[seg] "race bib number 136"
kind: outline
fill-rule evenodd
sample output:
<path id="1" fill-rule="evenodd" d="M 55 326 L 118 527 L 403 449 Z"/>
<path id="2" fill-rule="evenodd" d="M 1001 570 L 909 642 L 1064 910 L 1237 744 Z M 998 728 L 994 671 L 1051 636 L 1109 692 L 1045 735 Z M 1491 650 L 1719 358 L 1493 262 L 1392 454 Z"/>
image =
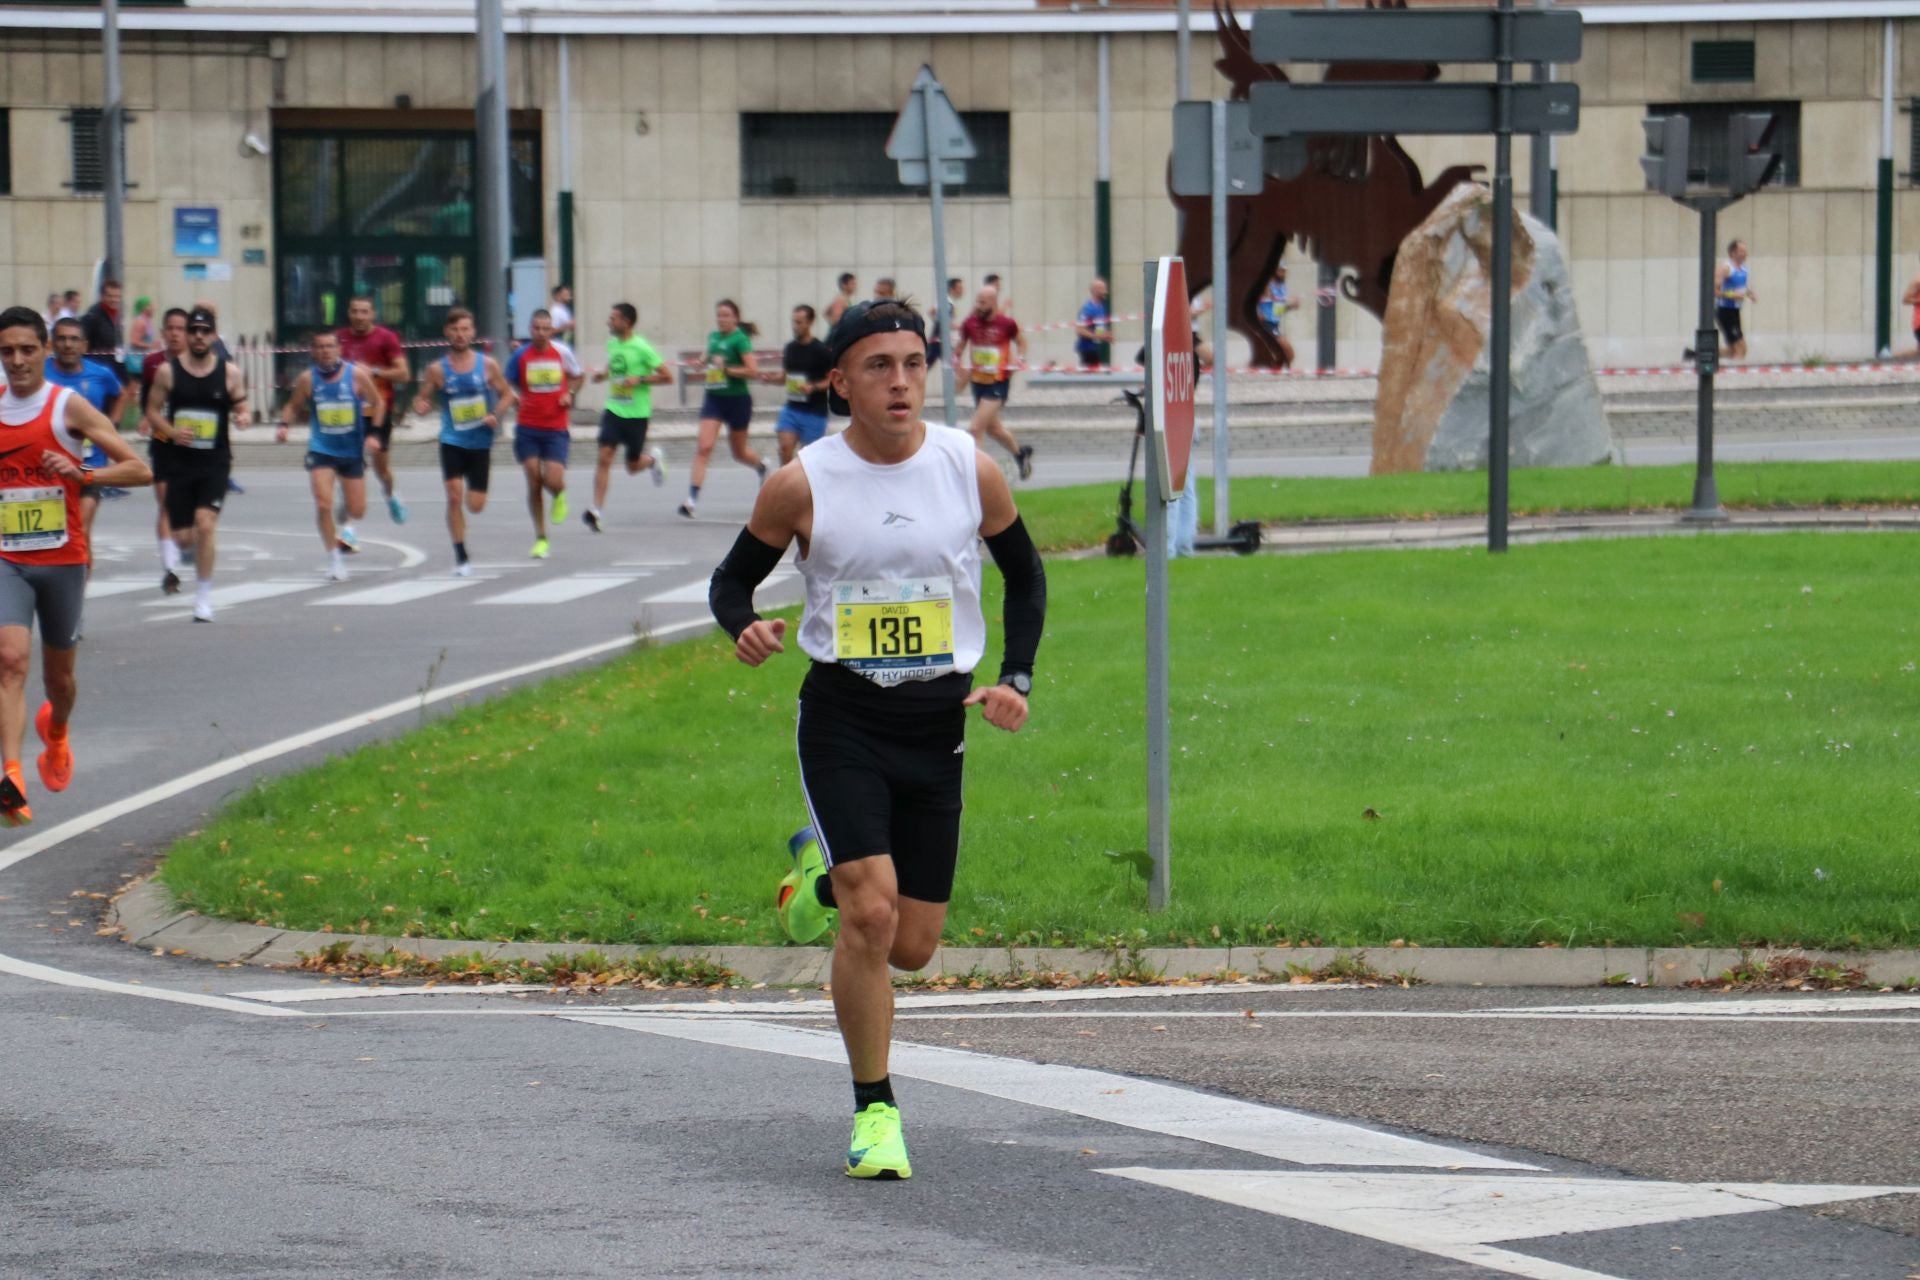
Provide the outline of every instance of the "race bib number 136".
<path id="1" fill-rule="evenodd" d="M 894 581 L 885 580 L 837 582 L 833 587 L 836 662 L 882 685 L 934 678 L 954 671 L 954 642 L 952 581 L 944 577 Z"/>

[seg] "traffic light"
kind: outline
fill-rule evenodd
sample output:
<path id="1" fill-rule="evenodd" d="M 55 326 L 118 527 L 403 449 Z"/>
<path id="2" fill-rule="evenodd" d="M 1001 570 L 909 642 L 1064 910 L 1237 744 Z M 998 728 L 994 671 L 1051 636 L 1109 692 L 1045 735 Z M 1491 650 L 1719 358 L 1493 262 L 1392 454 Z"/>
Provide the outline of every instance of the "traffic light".
<path id="1" fill-rule="evenodd" d="M 1729 194 L 1737 197 L 1765 186 L 1774 180 L 1783 162 L 1783 156 L 1770 148 L 1777 119 L 1772 113 L 1733 113 L 1729 119 Z"/>
<path id="2" fill-rule="evenodd" d="M 1687 192 L 1690 133 L 1690 120 L 1684 115 L 1646 117 L 1642 122 L 1647 142 L 1647 152 L 1640 159 L 1648 190 L 1678 199 L 1683 198 Z"/>

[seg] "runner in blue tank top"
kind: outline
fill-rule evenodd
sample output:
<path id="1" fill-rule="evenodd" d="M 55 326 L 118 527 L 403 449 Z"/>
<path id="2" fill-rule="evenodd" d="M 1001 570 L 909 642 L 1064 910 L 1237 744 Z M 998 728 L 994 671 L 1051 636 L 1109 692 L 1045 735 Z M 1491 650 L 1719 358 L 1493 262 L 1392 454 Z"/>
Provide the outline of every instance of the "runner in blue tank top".
<path id="1" fill-rule="evenodd" d="M 1758 302 L 1750 286 L 1747 263 L 1748 251 L 1744 241 L 1736 239 L 1728 245 L 1728 258 L 1717 268 L 1715 284 L 1715 317 L 1724 341 L 1723 355 L 1730 359 L 1744 359 L 1747 354 L 1747 344 L 1744 336 L 1742 307 L 1745 302 Z"/>
<path id="2" fill-rule="evenodd" d="M 471 312 L 461 307 L 447 311 L 443 331 L 449 343 L 449 354 L 427 367 L 415 405 L 417 414 L 431 413 L 438 399 L 440 412 L 439 456 L 446 495 L 447 521 L 455 555 L 454 576 L 465 577 L 472 573 L 465 542 L 467 513 L 477 514 L 485 508 L 490 479 L 491 451 L 502 417 L 518 399 L 496 360 L 474 349 L 475 323 Z"/>
<path id="3" fill-rule="evenodd" d="M 332 331 L 315 331 L 310 340 L 311 367 L 296 379 L 276 438 L 285 443 L 291 428 L 304 421 L 309 433 L 305 464 L 309 474 L 318 530 L 329 555 L 328 577 L 338 582 L 348 579 L 344 555 L 355 547 L 351 524 L 365 515 L 365 433 L 368 422 L 383 424 L 388 408 L 365 367 L 341 361 L 339 341 Z M 334 511 L 336 477 L 344 500 L 345 522 L 336 526 Z"/>

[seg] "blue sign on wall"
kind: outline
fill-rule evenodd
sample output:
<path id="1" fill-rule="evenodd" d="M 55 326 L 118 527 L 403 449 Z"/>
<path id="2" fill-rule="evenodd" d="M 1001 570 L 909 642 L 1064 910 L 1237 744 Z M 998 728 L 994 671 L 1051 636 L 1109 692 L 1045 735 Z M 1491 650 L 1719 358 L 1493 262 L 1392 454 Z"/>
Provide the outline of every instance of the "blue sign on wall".
<path id="1" fill-rule="evenodd" d="M 206 207 L 176 207 L 174 221 L 174 256 L 198 258 L 217 257 L 220 252 L 219 209 Z"/>

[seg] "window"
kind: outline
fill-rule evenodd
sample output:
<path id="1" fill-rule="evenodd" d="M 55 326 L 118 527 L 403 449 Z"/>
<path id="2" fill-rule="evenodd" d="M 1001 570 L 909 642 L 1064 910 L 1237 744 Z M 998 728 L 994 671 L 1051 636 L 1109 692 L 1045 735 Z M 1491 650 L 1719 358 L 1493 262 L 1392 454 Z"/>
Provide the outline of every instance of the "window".
<path id="1" fill-rule="evenodd" d="M 1727 83 L 1752 82 L 1755 78 L 1755 46 L 1752 40 L 1731 40 L 1727 41 L 1697 41 L 1692 44 L 1692 80 L 1696 83 Z"/>
<path id="2" fill-rule="evenodd" d="M 1689 167 L 1691 181 L 1712 186 L 1725 185 L 1729 178 L 1729 118 L 1736 113 L 1771 113 L 1776 117 L 1770 146 L 1784 158 L 1772 185 L 1798 186 L 1800 181 L 1800 103 L 1785 101 L 1751 101 L 1728 103 L 1680 103 L 1652 104 L 1647 110 L 1650 115 L 1684 115 L 1690 120 Z"/>
<path id="3" fill-rule="evenodd" d="M 1912 99 L 1907 109 L 1910 117 L 1910 137 L 1908 179 L 1911 184 L 1920 186 L 1920 98 Z"/>
<path id="4" fill-rule="evenodd" d="M 10 112 L 4 108 L 0 108 L 0 196 L 11 195 L 11 153 L 10 130 Z"/>
<path id="5" fill-rule="evenodd" d="M 70 127 L 71 181 L 67 184 L 75 194 L 98 194 L 103 191 L 105 180 L 103 155 L 100 138 L 103 109 L 96 107 L 75 107 L 67 117 Z"/>
<path id="6" fill-rule="evenodd" d="M 900 184 L 897 165 L 884 154 L 895 119 L 893 113 L 742 113 L 741 118 L 741 185 L 743 198 L 802 198 L 898 197 L 912 193 Z M 1004 112 L 962 112 L 962 117 L 979 153 L 968 165 L 968 181 L 957 193 L 1006 196 L 1009 192 L 1009 114 Z"/>

